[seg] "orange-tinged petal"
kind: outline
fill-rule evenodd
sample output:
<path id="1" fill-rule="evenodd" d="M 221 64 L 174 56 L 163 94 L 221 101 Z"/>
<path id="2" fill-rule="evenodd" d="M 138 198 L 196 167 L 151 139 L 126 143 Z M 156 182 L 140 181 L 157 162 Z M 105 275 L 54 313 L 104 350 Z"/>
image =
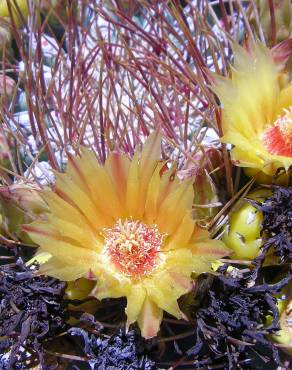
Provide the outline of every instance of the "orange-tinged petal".
<path id="1" fill-rule="evenodd" d="M 121 202 L 119 198 L 117 190 L 113 181 L 105 166 L 100 166 L 94 154 L 94 153 L 85 148 L 82 148 L 81 151 L 82 156 L 80 160 L 80 165 L 84 169 L 82 170 L 86 178 L 88 186 L 90 190 L 89 196 L 93 201 L 96 207 L 100 212 L 108 217 L 118 218 L 122 216 L 123 211 L 123 207 Z M 122 183 L 123 178 L 119 179 Z M 96 181 L 98 178 L 98 182 Z"/>
<path id="2" fill-rule="evenodd" d="M 72 181 L 90 200 L 99 214 L 106 215 L 104 216 L 108 221 L 112 215 L 112 217 L 120 217 L 122 212 L 122 207 L 113 183 L 104 167 L 100 166 L 97 159 L 94 154 L 86 148 L 80 148 L 81 156 L 74 158 L 70 155 L 66 174 Z M 99 179 L 98 184 L 96 181 L 97 177 Z M 60 189 L 65 193 L 64 189 Z"/>
<path id="3" fill-rule="evenodd" d="M 116 194 L 111 182 L 104 168 L 99 165 L 93 153 L 91 153 L 88 149 L 84 148 L 82 150 L 82 157 L 73 157 L 72 155 L 68 154 L 68 164 L 66 172 L 66 176 L 76 185 L 78 186 L 83 193 L 85 193 L 95 206 L 99 213 L 109 214 L 115 216 L 117 209 L 121 209 L 116 198 Z M 92 162 L 94 159 L 95 166 L 92 166 Z M 98 179 L 98 187 L 96 181 L 97 177 Z"/>
<path id="4" fill-rule="evenodd" d="M 110 219 L 114 219 L 122 217 L 124 213 L 124 208 L 123 208 L 117 193 L 110 178 L 104 168 L 100 167 L 98 172 L 97 170 L 89 183 L 92 189 L 93 197 L 97 209 L 101 211 L 102 214 L 107 216 Z M 96 179 L 98 179 L 98 184 L 96 183 Z"/>
<path id="5" fill-rule="evenodd" d="M 82 265 L 87 264 L 87 268 L 98 261 L 98 254 L 91 250 L 87 248 L 81 247 L 79 242 L 76 240 L 63 237 L 53 226 L 44 222 L 38 221 L 28 225 L 24 225 L 23 228 L 28 234 L 35 243 L 41 246 L 41 250 L 49 253 L 53 256 L 61 260 L 63 259 L 66 263 L 75 265 L 78 260 L 78 265 Z"/>
<path id="6" fill-rule="evenodd" d="M 160 158 L 161 154 L 161 134 L 160 130 L 156 130 L 149 136 L 143 147 L 141 154 L 141 158 L 139 166 L 139 171 L 140 185 L 139 196 L 140 206 L 142 209 L 145 207 L 145 203 L 146 199 L 148 186 L 151 178 Z"/>
<path id="7" fill-rule="evenodd" d="M 215 260 L 221 258 L 230 254 L 230 251 L 221 240 L 213 240 L 209 239 L 204 241 L 194 243 L 191 247 L 191 248 L 193 255 L 196 255 L 205 259 L 206 260 Z"/>
<path id="8" fill-rule="evenodd" d="M 173 249 L 185 247 L 190 240 L 191 237 L 194 231 L 195 224 L 195 220 L 192 219 L 190 212 L 185 215 L 181 223 L 178 227 L 175 233 L 170 237 L 165 246 L 164 249 Z"/>
<path id="9" fill-rule="evenodd" d="M 143 286 L 134 284 L 131 288 L 129 293 L 127 295 L 127 306 L 125 311 L 127 316 L 127 327 L 128 329 L 130 325 L 136 321 L 142 309 L 146 296 L 146 292 Z"/>
<path id="10" fill-rule="evenodd" d="M 22 229 L 30 235 L 33 241 L 33 235 L 36 235 L 45 238 L 49 238 L 52 242 L 57 241 L 63 241 L 62 236 L 58 230 L 52 225 L 49 223 L 45 221 L 36 221 L 30 224 L 26 224 L 22 226 Z M 38 244 L 40 243 L 35 242 Z"/>
<path id="11" fill-rule="evenodd" d="M 184 294 L 190 291 L 194 285 L 194 281 L 191 280 L 190 277 L 187 277 L 178 272 L 170 271 L 169 270 L 169 275 L 176 285 L 178 285 L 183 293 Z"/>
<path id="12" fill-rule="evenodd" d="M 170 235 L 175 232 L 177 228 L 182 221 L 185 215 L 186 211 L 190 210 L 192 206 L 194 190 L 193 191 L 192 181 L 190 180 L 181 183 L 177 190 L 171 193 L 167 196 L 162 204 L 159 209 L 157 218 L 156 222 L 160 230 Z"/>
<path id="13" fill-rule="evenodd" d="M 92 233 L 90 229 L 81 227 L 78 223 L 74 224 L 58 218 L 54 215 L 49 215 L 48 220 L 55 229 L 59 231 L 62 237 L 68 238 L 72 238 L 73 234 L 75 239 L 82 247 L 95 250 L 102 248 L 103 244 L 101 236 Z"/>
<path id="14" fill-rule="evenodd" d="M 147 223 L 152 224 L 154 223 L 157 215 L 158 207 L 158 203 L 160 188 L 160 184 L 161 180 L 160 171 L 165 164 L 164 162 L 159 164 L 158 164 L 150 180 L 148 187 L 146 200 L 145 205 L 144 218 Z"/>
<path id="15" fill-rule="evenodd" d="M 137 320 L 139 326 L 141 331 L 142 336 L 147 339 L 149 339 L 156 336 L 159 330 L 161 321 L 162 321 L 163 315 L 163 310 L 156 305 L 151 299 L 147 298 L 146 298 L 143 305 L 140 313 Z"/>
<path id="16" fill-rule="evenodd" d="M 77 156 L 74 157 L 72 154 L 68 153 L 68 161 L 66 171 L 66 173 L 72 180 L 82 191 L 86 193 L 90 193 L 90 189 L 88 185 L 88 181 L 87 180 L 89 173 L 84 173 L 84 167 L 83 162 L 85 162 L 84 160 Z"/>
<path id="17" fill-rule="evenodd" d="M 195 242 L 203 241 L 203 240 L 211 238 L 210 237 L 210 235 L 208 231 L 197 225 L 195 225 L 192 237 L 192 241 Z"/>
<path id="18" fill-rule="evenodd" d="M 105 163 L 105 168 L 114 185 L 116 191 L 122 205 L 125 207 L 126 198 L 127 180 L 129 170 L 130 166 L 130 160 L 124 155 L 116 153 L 110 153 Z"/>
<path id="19" fill-rule="evenodd" d="M 159 190 L 158 205 L 159 208 L 165 199 L 170 193 L 176 191 L 179 186 L 179 181 L 175 173 L 176 168 L 170 168 L 162 174 L 160 186 Z"/>
<path id="20" fill-rule="evenodd" d="M 177 304 L 177 299 L 191 290 L 192 286 L 191 282 L 190 273 L 188 275 L 190 276 L 186 277 L 178 272 L 172 271 L 165 271 L 160 274 L 154 279 L 155 283 L 155 288 L 159 289 L 164 295 L 163 301 L 168 300 L 171 307 L 175 307 L 176 312 L 179 317 L 181 317 L 181 312 Z M 156 303 L 159 307 L 163 308 L 157 300 Z M 178 278 L 179 284 L 177 281 Z M 175 301 L 175 304 L 172 302 Z M 170 311 L 167 312 L 171 313 Z"/>
<path id="21" fill-rule="evenodd" d="M 129 171 L 127 182 L 127 188 L 126 199 L 128 215 L 131 217 L 140 219 L 142 215 L 142 210 L 139 205 L 140 205 L 139 198 L 139 174 L 138 167 L 139 153 L 140 152 L 136 151 L 132 159 Z"/>
<path id="22" fill-rule="evenodd" d="M 56 215 L 60 218 L 64 220 L 75 224 L 77 219 L 79 224 L 82 228 L 92 227 L 87 218 L 77 209 L 56 194 L 52 191 L 43 191 L 42 196 L 45 201 L 48 205 L 50 209 L 51 213 Z"/>
<path id="23" fill-rule="evenodd" d="M 156 130 L 151 134 L 150 134 L 145 143 L 142 150 L 141 154 L 140 169 L 140 173 L 142 181 L 146 180 L 147 183 L 150 179 L 157 164 L 160 159 L 161 153 L 161 134 L 160 130 Z"/>
<path id="24" fill-rule="evenodd" d="M 101 213 L 101 211 L 97 209 L 94 203 L 90 199 L 87 194 L 82 191 L 78 186 L 74 184 L 72 180 L 65 174 L 56 174 L 56 181 L 57 179 L 56 188 L 55 188 L 57 192 L 59 188 L 70 200 L 71 204 L 83 214 L 88 220 L 94 228 L 101 228 L 113 225 L 113 218 Z"/>

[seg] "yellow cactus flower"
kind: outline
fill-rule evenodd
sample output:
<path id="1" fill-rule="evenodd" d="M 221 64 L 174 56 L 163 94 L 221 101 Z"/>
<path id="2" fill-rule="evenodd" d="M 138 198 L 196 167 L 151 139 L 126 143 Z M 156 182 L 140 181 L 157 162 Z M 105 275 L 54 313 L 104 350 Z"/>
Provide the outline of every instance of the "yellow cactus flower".
<path id="1" fill-rule="evenodd" d="M 234 65 L 231 78 L 219 77 L 215 78 L 214 90 L 223 105 L 223 142 L 233 144 L 233 148 L 231 152 L 232 159 L 236 165 L 256 169 L 270 176 L 274 176 L 278 168 L 285 168 L 286 172 L 292 164 L 292 83 L 283 83 L 283 74 L 268 48 L 259 42 L 252 46 L 250 52 L 239 46 L 234 47 Z"/>
<path id="2" fill-rule="evenodd" d="M 191 179 L 179 181 L 173 169 L 161 170 L 166 165 L 160 161 L 161 150 L 160 146 L 161 138 L 159 132 L 155 131 L 148 139 L 142 151 L 136 150 L 131 161 L 126 155 L 114 153 L 109 154 L 104 166 L 100 165 L 93 152 L 83 148 L 80 151 L 81 157 L 70 156 L 66 174 L 56 174 L 56 183 L 53 189 L 42 192 L 50 210 L 45 220 L 39 220 L 24 226 L 24 229 L 40 247 L 40 252 L 47 252 L 52 255 L 48 262 L 43 264 L 40 272 L 69 282 L 81 277 L 96 279 L 96 285 L 91 294 L 99 299 L 127 297 L 127 326 L 137 321 L 144 337 L 149 338 L 157 335 L 164 310 L 178 319 L 183 317 L 176 300 L 191 289 L 192 281 L 191 275 L 211 270 L 211 262 L 227 254 L 228 250 L 221 241 L 209 239 L 208 232 L 197 227 L 192 215 L 192 207 L 194 192 Z"/>

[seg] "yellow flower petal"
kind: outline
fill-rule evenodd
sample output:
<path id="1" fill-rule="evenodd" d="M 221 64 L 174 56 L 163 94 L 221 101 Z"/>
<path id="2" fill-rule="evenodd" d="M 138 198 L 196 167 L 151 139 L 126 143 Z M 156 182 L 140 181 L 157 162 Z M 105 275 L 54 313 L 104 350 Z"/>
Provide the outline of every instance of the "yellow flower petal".
<path id="1" fill-rule="evenodd" d="M 69 203 L 52 191 L 43 191 L 42 196 L 48 205 L 52 214 L 58 215 L 59 218 L 74 224 L 78 219 L 78 224 L 85 229 L 89 227 L 95 230 L 82 212 L 74 207 Z"/>
<path id="2" fill-rule="evenodd" d="M 166 243 L 166 245 L 163 249 L 172 249 L 181 248 L 185 247 L 188 243 L 189 242 L 194 230 L 195 224 L 195 220 L 192 219 L 191 214 L 186 214 L 183 219 L 181 223 L 178 227 L 176 231 L 169 239 Z"/>
<path id="3" fill-rule="evenodd" d="M 117 189 L 116 188 L 112 176 L 109 175 L 105 165 L 104 167 L 100 165 L 92 152 L 85 148 L 81 149 L 82 158 L 79 158 L 79 167 L 83 169 L 80 171 L 82 171 L 87 180 L 87 184 L 90 190 L 88 196 L 91 198 L 95 205 L 97 210 L 103 215 L 105 215 L 110 219 L 114 218 L 118 218 L 123 216 L 123 206 L 119 198 Z M 96 178 L 100 179 L 96 185 Z M 123 178 L 121 177 L 120 181 L 122 182 Z"/>
<path id="4" fill-rule="evenodd" d="M 53 215 L 49 215 L 48 220 L 55 229 L 59 231 L 60 235 L 64 238 L 70 239 L 74 234 L 74 240 L 79 243 L 82 247 L 95 250 L 99 249 L 103 246 L 103 242 L 98 243 L 100 237 L 96 232 L 95 234 L 91 231 L 89 227 L 86 228 L 82 227 L 78 224 L 70 222 L 60 219 Z"/>
<path id="5" fill-rule="evenodd" d="M 278 71 L 271 54 L 267 47 L 260 43 L 256 43 L 252 49 L 248 52 L 238 45 L 234 47 L 235 60 L 234 67 L 235 72 L 232 76 L 233 82 L 237 89 L 237 99 L 236 104 L 241 105 L 249 115 L 255 131 L 258 132 L 265 126 L 266 122 L 271 122 L 275 117 L 275 105 L 279 94 Z M 235 105 L 234 110 L 238 107 Z"/>
<path id="6" fill-rule="evenodd" d="M 178 319 L 182 318 L 184 316 L 181 311 L 178 305 L 177 300 L 177 290 L 174 295 L 173 289 L 178 287 L 171 278 L 170 278 L 168 274 L 165 274 L 163 282 L 157 279 L 153 280 L 152 284 L 147 285 L 146 290 L 147 288 L 147 293 L 149 297 L 157 306 L 170 314 Z"/>
<path id="7" fill-rule="evenodd" d="M 85 248 L 76 240 L 72 238 L 68 238 L 64 237 L 51 225 L 41 221 L 37 221 L 31 224 L 23 226 L 24 231 L 26 231 L 35 243 L 40 245 L 42 250 L 51 254 L 61 260 L 63 259 L 65 261 L 69 264 L 75 265 L 77 260 L 79 265 L 86 265 L 88 270 L 91 264 L 95 264 L 98 260 L 98 254 L 92 250 Z M 98 249 L 96 247 L 96 252 Z"/>
<path id="8" fill-rule="evenodd" d="M 121 203 L 125 207 L 126 205 L 126 199 L 127 179 L 130 166 L 130 160 L 124 155 L 119 154 L 115 153 L 110 153 L 105 163 L 105 169 L 108 175 L 111 179 L 114 185 L 116 191 Z"/>
<path id="9" fill-rule="evenodd" d="M 242 167 L 256 168 L 265 166 L 264 165 L 264 160 L 258 155 L 257 155 L 256 151 L 247 151 L 246 148 L 242 149 L 238 148 L 240 147 L 236 147 L 232 149 L 231 154 L 231 158 L 234 164 L 238 165 Z M 246 147 L 249 147 L 250 145 L 246 143 Z M 243 140 L 243 145 L 240 145 L 244 147 L 244 142 Z M 258 154 L 260 154 L 260 151 L 258 151 Z"/>
<path id="10" fill-rule="evenodd" d="M 230 254 L 230 251 L 221 240 L 209 240 L 211 239 L 203 241 L 194 243 L 191 248 L 193 255 L 197 255 L 197 256 L 202 258 L 207 261 L 210 261 L 215 260 L 221 258 Z"/>
<path id="11" fill-rule="evenodd" d="M 78 210 L 85 216 L 94 228 L 101 228 L 113 225 L 113 218 L 102 214 L 100 210 L 98 210 L 94 202 L 92 202 L 87 194 L 80 189 L 66 174 L 56 174 L 56 179 L 57 181 L 55 189 L 56 192 Z M 76 200 L 78 200 L 78 205 L 76 204 Z"/>
<path id="12" fill-rule="evenodd" d="M 142 215 L 142 209 L 140 208 L 139 197 L 139 176 L 138 165 L 139 155 L 138 151 L 136 151 L 132 159 L 129 171 L 127 183 L 127 187 L 126 200 L 128 215 L 131 217 L 140 219 Z"/>
<path id="13" fill-rule="evenodd" d="M 292 105 L 292 84 L 290 84 L 287 86 L 282 90 L 281 90 L 279 98 L 277 103 L 276 112 L 279 115 L 283 114 L 283 109 L 286 109 Z"/>
<path id="14" fill-rule="evenodd" d="M 111 266 L 107 267 L 108 262 L 103 260 L 100 264 L 93 266 L 92 271 L 93 275 L 97 278 L 97 283 L 93 292 L 92 291 L 92 295 L 99 299 L 110 298 L 117 298 L 121 297 L 126 296 L 130 293 L 131 289 L 131 283 L 130 279 L 122 276 L 116 273 L 115 269 Z"/>
<path id="15" fill-rule="evenodd" d="M 189 180 L 181 183 L 177 189 L 177 190 L 171 193 L 167 196 L 162 204 L 159 209 L 157 218 L 156 222 L 160 230 L 170 235 L 175 232 L 177 228 L 182 221 L 185 215 L 186 211 L 190 210 L 192 206 L 194 190 L 193 189 L 192 182 Z"/>
<path id="16" fill-rule="evenodd" d="M 197 242 L 207 240 L 211 237 L 210 236 L 209 232 L 205 229 L 202 228 L 197 225 L 195 225 L 192 237 L 192 242 Z"/>
<path id="17" fill-rule="evenodd" d="M 175 173 L 176 172 L 174 167 L 169 169 L 162 174 L 159 191 L 158 203 L 158 207 L 160 207 L 163 202 L 168 195 L 169 194 L 176 191 L 178 189 L 179 185 L 179 181 Z"/>
<path id="18" fill-rule="evenodd" d="M 166 252 L 167 256 L 165 263 L 163 267 L 163 271 L 173 272 L 178 273 L 183 276 L 187 276 L 190 279 L 191 274 L 194 270 L 196 266 L 193 261 L 192 258 L 193 257 L 192 252 L 190 248 L 180 248 L 182 249 L 178 249 Z"/>
<path id="19" fill-rule="evenodd" d="M 163 315 L 163 310 L 158 307 L 151 299 L 147 298 L 146 298 L 143 305 L 140 313 L 137 320 L 139 326 L 141 330 L 141 333 L 144 338 L 149 339 L 156 336 L 159 330 L 161 321 L 162 321 Z"/>
<path id="20" fill-rule="evenodd" d="M 88 183 L 87 178 L 91 174 L 90 172 L 85 170 L 86 169 L 80 160 L 80 157 L 71 155 L 73 154 L 68 153 L 68 162 L 66 170 L 66 174 L 82 191 L 86 193 L 90 193 L 90 188 Z"/>
<path id="21" fill-rule="evenodd" d="M 149 182 L 147 194 L 146 201 L 145 205 L 144 218 L 147 223 L 151 224 L 155 223 L 155 220 L 157 216 L 158 206 L 158 202 L 160 191 L 160 184 L 161 180 L 160 171 L 165 164 L 164 162 L 159 164 L 158 164 Z"/>
<path id="22" fill-rule="evenodd" d="M 37 273 L 51 276 L 63 281 L 72 281 L 80 278 L 86 275 L 88 271 L 88 267 L 84 265 L 66 265 L 63 260 L 57 260 L 59 259 L 53 257 L 47 262 L 41 265 L 39 271 Z"/>
<path id="23" fill-rule="evenodd" d="M 42 253 L 38 253 L 32 258 L 27 262 L 26 263 L 27 266 L 29 266 L 33 264 L 34 263 L 43 264 L 49 261 L 52 257 L 53 256 L 49 253 L 45 252 L 40 252 Z"/>
<path id="24" fill-rule="evenodd" d="M 141 153 L 140 170 L 141 181 L 146 183 L 141 187 L 146 189 L 149 181 L 156 167 L 161 155 L 161 134 L 160 130 L 156 130 L 151 134 L 150 134 L 147 140 L 144 145 L 143 149 Z"/>
<path id="25" fill-rule="evenodd" d="M 149 136 L 145 144 L 141 153 L 141 158 L 139 166 L 140 189 L 139 194 L 139 198 L 140 206 L 144 212 L 144 210 L 148 186 L 154 172 L 156 168 L 161 155 L 161 134 L 159 130 L 156 130 Z"/>
<path id="26" fill-rule="evenodd" d="M 141 285 L 136 285 L 136 284 L 131 287 L 130 291 L 127 295 L 127 306 L 125 311 L 127 316 L 127 327 L 128 329 L 130 325 L 136 321 L 138 317 L 141 312 L 145 299 L 146 295 L 146 291 L 145 290 Z"/>

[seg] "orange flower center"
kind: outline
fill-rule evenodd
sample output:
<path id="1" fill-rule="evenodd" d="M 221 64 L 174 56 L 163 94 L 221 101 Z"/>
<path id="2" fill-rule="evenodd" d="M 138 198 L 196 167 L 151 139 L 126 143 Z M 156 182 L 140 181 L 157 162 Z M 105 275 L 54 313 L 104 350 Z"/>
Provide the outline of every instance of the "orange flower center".
<path id="1" fill-rule="evenodd" d="M 119 271 L 126 275 L 134 277 L 142 276 L 151 272 L 160 260 L 158 255 L 163 239 L 163 235 L 158 230 L 156 224 L 150 227 L 139 221 L 134 221 L 130 219 L 126 219 L 125 221 L 119 220 L 116 223 L 112 228 L 106 229 L 104 231 L 106 251 L 109 256 L 111 261 Z"/>
<path id="2" fill-rule="evenodd" d="M 266 130 L 263 137 L 263 143 L 266 149 L 272 154 L 274 154 L 288 157 L 292 157 L 292 106 L 287 110 L 285 110 L 285 114 L 277 119 L 274 126 Z"/>

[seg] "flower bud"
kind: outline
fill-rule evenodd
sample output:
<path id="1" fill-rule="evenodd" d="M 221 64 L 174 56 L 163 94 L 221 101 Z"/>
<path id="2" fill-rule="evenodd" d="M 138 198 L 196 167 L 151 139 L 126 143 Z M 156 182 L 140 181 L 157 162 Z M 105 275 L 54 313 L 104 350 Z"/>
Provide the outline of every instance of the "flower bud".
<path id="1" fill-rule="evenodd" d="M 179 171 L 178 176 L 183 179 L 190 177 L 194 177 L 194 217 L 197 219 L 207 219 L 213 217 L 218 211 L 219 204 L 216 186 L 213 180 L 209 174 L 216 169 L 219 169 L 216 173 L 221 179 L 222 173 L 220 169 L 220 163 L 222 163 L 222 157 L 221 152 L 217 149 L 212 147 L 208 147 L 204 149 L 204 152 L 197 153 L 193 158 L 197 164 L 195 165 L 193 161 L 190 167 L 185 170 Z"/>
<path id="2" fill-rule="evenodd" d="M 253 259 L 258 256 L 262 245 L 261 228 L 261 223 L 263 219 L 263 214 L 253 206 L 246 201 L 242 200 L 234 209 L 230 216 L 230 220 L 229 224 L 226 228 L 222 239 L 229 248 L 234 251 L 231 258 L 238 259 Z M 253 199 L 257 201 L 263 201 L 270 195 L 271 191 L 261 188 L 263 189 L 258 190 L 247 195 L 247 198 Z"/>
<path id="3" fill-rule="evenodd" d="M 36 187 L 29 184 L 12 184 L 14 185 L 0 187 L 0 200 L 3 213 L 3 224 L 7 232 L 13 233 L 22 239 L 25 235 L 21 229 L 21 225 L 34 220 L 37 215 L 41 216 L 47 212 L 47 206 L 40 196 Z"/>
<path id="4" fill-rule="evenodd" d="M 281 173 L 277 176 L 270 176 L 261 171 L 257 169 L 251 168 L 244 168 L 244 172 L 247 176 L 252 177 L 254 177 L 256 183 L 259 184 L 272 184 L 284 186 L 287 186 L 289 181 L 289 177 L 288 173 Z"/>

